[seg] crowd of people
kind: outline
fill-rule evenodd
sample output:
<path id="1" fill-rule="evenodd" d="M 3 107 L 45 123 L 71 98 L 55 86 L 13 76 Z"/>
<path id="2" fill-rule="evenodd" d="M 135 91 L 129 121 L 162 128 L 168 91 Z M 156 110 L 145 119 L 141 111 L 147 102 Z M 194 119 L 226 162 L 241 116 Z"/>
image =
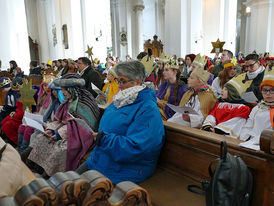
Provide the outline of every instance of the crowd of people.
<path id="1" fill-rule="evenodd" d="M 5 103 L 0 112 L 0 133 L 3 140 L 17 148 L 24 162 L 34 171 L 46 177 L 52 176 L 54 173 L 75 170 L 80 174 L 88 170 L 94 169 L 99 171 L 112 180 L 115 184 L 124 181 L 142 182 L 153 174 L 163 144 L 165 135 L 163 121 L 174 122 L 177 126 L 182 125 L 215 133 L 250 142 L 259 148 L 259 141 L 261 133 L 264 129 L 273 128 L 274 82 L 274 58 L 254 53 L 249 54 L 244 58 L 242 54 L 235 58 L 230 50 L 224 50 L 219 58 L 211 59 L 205 56 L 190 54 L 178 59 L 175 55 L 170 58 L 162 54 L 159 58 L 142 51 L 135 61 L 129 57 L 123 62 L 118 58 L 108 57 L 105 64 L 101 64 L 98 59 L 92 61 L 86 57 L 81 57 L 76 60 L 68 59 L 49 61 L 45 64 L 38 65 L 36 61 L 30 61 L 30 75 L 41 75 L 48 70 L 54 71 L 56 75 L 43 79 L 39 89 L 35 113 L 43 116 L 45 132 L 42 132 L 23 124 L 24 111 L 18 88 L 22 85 L 22 80 L 25 76 L 14 60 L 10 62 L 9 72 L 14 76 L 13 80 L 6 77 L 0 78 L 0 87 L 6 92 Z M 105 111 L 101 117 L 99 105 L 104 105 Z M 90 155 L 83 163 L 83 159 L 86 154 Z"/>

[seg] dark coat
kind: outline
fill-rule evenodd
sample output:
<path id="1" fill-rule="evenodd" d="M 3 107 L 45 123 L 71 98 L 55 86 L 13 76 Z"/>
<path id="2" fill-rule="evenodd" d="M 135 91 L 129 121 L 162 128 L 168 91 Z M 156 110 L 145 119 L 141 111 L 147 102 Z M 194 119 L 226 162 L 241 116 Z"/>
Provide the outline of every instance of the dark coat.
<path id="1" fill-rule="evenodd" d="M 92 88 L 91 83 L 92 83 L 97 86 L 101 91 L 103 84 L 103 83 L 101 78 L 99 74 L 99 73 L 89 66 L 87 69 L 86 67 L 86 69 L 81 77 L 85 80 L 85 87 L 96 99 L 97 94 Z"/>

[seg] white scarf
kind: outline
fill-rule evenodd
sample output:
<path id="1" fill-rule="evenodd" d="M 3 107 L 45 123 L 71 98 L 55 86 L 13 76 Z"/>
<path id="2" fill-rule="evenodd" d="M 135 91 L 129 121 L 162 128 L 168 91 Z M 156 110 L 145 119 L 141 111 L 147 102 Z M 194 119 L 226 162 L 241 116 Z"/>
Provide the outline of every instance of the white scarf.
<path id="1" fill-rule="evenodd" d="M 131 104 L 135 101 L 137 97 L 139 92 L 143 90 L 146 86 L 144 85 L 140 85 L 142 86 L 136 86 L 128 88 L 124 90 L 119 91 L 113 98 L 114 105 L 117 109 L 118 108 Z"/>
<path id="2" fill-rule="evenodd" d="M 264 71 L 266 69 L 262 66 L 260 66 L 257 70 L 251 73 L 248 71 L 247 74 L 249 80 L 252 80 L 256 78 L 258 74 Z"/>

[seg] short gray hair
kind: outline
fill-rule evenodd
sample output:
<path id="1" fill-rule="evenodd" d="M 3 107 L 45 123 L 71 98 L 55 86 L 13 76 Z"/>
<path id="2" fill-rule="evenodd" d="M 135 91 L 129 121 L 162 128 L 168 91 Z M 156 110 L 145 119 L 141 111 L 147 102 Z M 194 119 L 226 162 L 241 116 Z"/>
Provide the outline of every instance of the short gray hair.
<path id="1" fill-rule="evenodd" d="M 122 62 L 116 65 L 114 69 L 116 74 L 119 76 L 121 76 L 119 75 L 125 76 L 134 81 L 138 80 L 136 79 L 141 79 L 143 83 L 146 77 L 145 74 L 145 68 L 143 64 L 139 61 L 135 61 L 137 60 L 133 61 L 127 62 Z"/>

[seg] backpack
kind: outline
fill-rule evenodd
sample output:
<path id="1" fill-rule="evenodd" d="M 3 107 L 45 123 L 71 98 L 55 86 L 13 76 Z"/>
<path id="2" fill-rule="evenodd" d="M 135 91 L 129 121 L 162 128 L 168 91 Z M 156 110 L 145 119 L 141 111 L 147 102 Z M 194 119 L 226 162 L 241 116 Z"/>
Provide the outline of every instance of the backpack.
<path id="1" fill-rule="evenodd" d="M 210 163 L 208 170 L 211 178 L 210 182 L 206 181 L 202 181 L 202 187 L 201 189 L 205 192 L 198 192 L 192 189 L 195 188 L 200 188 L 195 185 L 189 185 L 187 190 L 200 194 L 204 193 L 206 197 L 206 206 L 248 206 L 251 201 L 251 196 L 253 181 L 252 175 L 244 162 L 241 158 L 237 156 L 233 156 L 227 152 L 227 145 L 225 141 L 222 141 L 220 148 L 220 157 Z M 216 166 L 214 171 L 212 171 L 212 165 L 216 162 L 218 162 Z"/>

